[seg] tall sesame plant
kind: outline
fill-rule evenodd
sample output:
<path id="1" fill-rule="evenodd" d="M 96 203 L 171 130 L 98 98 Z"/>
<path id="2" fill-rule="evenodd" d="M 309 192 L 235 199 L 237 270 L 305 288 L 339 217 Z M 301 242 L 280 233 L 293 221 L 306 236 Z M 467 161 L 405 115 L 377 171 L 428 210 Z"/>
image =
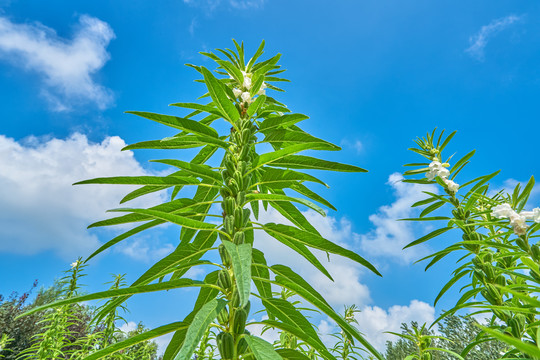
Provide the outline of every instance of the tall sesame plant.
<path id="1" fill-rule="evenodd" d="M 154 161 L 171 166 L 173 172 L 164 176 L 109 177 L 83 181 L 77 184 L 115 184 L 140 186 L 122 199 L 121 204 L 153 192 L 169 189 L 170 201 L 148 208 L 123 208 L 112 210 L 126 214 L 95 223 L 91 227 L 134 223 L 135 227 L 109 241 L 92 254 L 87 260 L 129 237 L 164 223 L 180 225 L 180 241 L 174 251 L 153 265 L 128 287 L 114 289 L 57 302 L 51 306 L 96 299 L 113 298 L 102 312 L 103 317 L 134 294 L 190 287 L 201 288 L 192 310 L 184 319 L 167 324 L 107 347 L 90 355 L 85 359 L 98 359 L 139 342 L 169 333 L 173 335 L 164 355 L 165 360 L 183 360 L 191 358 L 210 327 L 216 332 L 216 341 L 221 359 L 304 359 L 303 355 L 293 349 L 275 349 L 271 344 L 249 332 L 250 299 L 260 304 L 267 314 L 264 324 L 288 332 L 313 348 L 323 359 L 335 359 L 319 337 L 313 325 L 286 299 L 273 297 L 272 284 L 291 291 L 336 322 L 352 341 L 358 342 L 378 359 L 384 359 L 362 336 L 358 331 L 332 309 L 325 299 L 307 282 L 291 268 L 280 264 L 269 265 L 259 247 L 258 234 L 265 233 L 311 263 L 315 269 L 332 279 L 330 274 L 315 254 L 313 249 L 349 258 L 380 275 L 372 265 L 359 255 L 324 238 L 295 206 L 302 205 L 326 216 L 320 205 L 336 210 L 330 203 L 311 189 L 306 184 L 326 184 L 306 170 L 320 170 L 350 172 L 365 172 L 363 168 L 298 154 L 304 151 L 338 151 L 339 147 L 303 131 L 297 124 L 309 117 L 302 114 L 293 113 L 282 103 L 265 93 L 270 90 L 283 91 L 273 84 L 287 80 L 277 76 L 284 71 L 278 64 L 279 54 L 263 61 L 258 61 L 263 53 L 264 41 L 250 60 L 245 60 L 244 45 L 234 41 L 235 51 L 228 49 L 203 54 L 216 62 L 218 68 L 213 72 L 203 66 L 189 65 L 200 74 L 207 91 L 200 99 L 207 99 L 206 103 L 177 103 L 173 105 L 190 111 L 183 117 L 136 111 L 128 112 L 167 126 L 177 132 L 166 138 L 141 142 L 128 146 L 123 150 L 146 149 L 200 149 L 190 161 L 169 158 Z M 265 209 L 272 207 L 294 225 L 259 223 L 260 205 Z M 214 267 L 201 282 L 184 277 L 188 270 L 200 266 Z M 213 123 L 219 120 L 227 123 L 227 131 L 221 134 Z M 202 259 L 213 252 L 219 254 L 219 263 Z M 260 154 L 260 149 L 271 149 Z M 182 197 L 186 192 L 193 197 Z"/>

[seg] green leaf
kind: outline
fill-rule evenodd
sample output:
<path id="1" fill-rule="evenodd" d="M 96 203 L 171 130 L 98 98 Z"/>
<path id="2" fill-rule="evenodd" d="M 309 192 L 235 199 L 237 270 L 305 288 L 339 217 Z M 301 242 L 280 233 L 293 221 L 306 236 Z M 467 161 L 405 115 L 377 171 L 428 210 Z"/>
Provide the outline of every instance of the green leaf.
<path id="1" fill-rule="evenodd" d="M 464 163 L 470 159 L 475 153 L 475 150 L 473 150 L 467 154 L 455 163 L 452 167 L 450 171 L 451 173 L 456 170 Z"/>
<path id="2" fill-rule="evenodd" d="M 177 185 L 198 185 L 201 183 L 196 179 L 191 177 L 169 176 L 162 177 L 156 176 L 119 176 L 115 177 L 105 177 L 86 180 L 74 183 L 73 185 L 90 184 L 108 184 L 131 185 L 166 185 L 170 186 Z"/>
<path id="3" fill-rule="evenodd" d="M 228 97 L 221 83 L 214 76 L 209 70 L 204 67 L 200 67 L 203 75 L 211 97 L 214 103 L 216 104 L 223 114 L 225 114 L 228 120 L 232 122 L 236 122 L 241 117 L 237 109 L 233 103 Z"/>
<path id="4" fill-rule="evenodd" d="M 367 172 L 367 170 L 361 168 L 356 166 L 334 162 L 315 158 L 301 155 L 290 155 L 285 158 L 281 158 L 277 160 L 270 162 L 268 165 L 276 167 L 282 167 L 296 169 L 307 169 L 324 170 L 346 172 Z"/>
<path id="5" fill-rule="evenodd" d="M 287 225 L 271 223 L 263 224 L 263 230 L 272 236 L 281 236 L 293 242 L 301 243 L 303 245 L 309 246 L 324 251 L 346 257 L 364 266 L 372 271 L 377 275 L 382 276 L 373 265 L 354 252 L 344 248 L 316 234 Z"/>
<path id="6" fill-rule="evenodd" d="M 256 163 L 253 164 L 253 169 L 261 167 L 268 164 L 275 166 L 275 162 L 291 155 L 302 151 L 307 150 L 319 149 L 322 145 L 319 143 L 303 143 L 294 145 L 278 150 L 260 155 Z"/>
<path id="7" fill-rule="evenodd" d="M 219 116 L 220 118 L 224 117 L 224 114 L 222 113 L 212 105 L 212 103 L 205 105 L 194 103 L 174 103 L 169 105 L 169 106 L 173 106 L 202 111 L 215 115 Z"/>
<path id="8" fill-rule="evenodd" d="M 233 269 L 239 294 L 240 295 L 241 307 L 245 306 L 249 300 L 251 283 L 252 246 L 247 243 L 237 245 L 229 241 L 222 241 L 223 244 L 231 257 Z"/>
<path id="9" fill-rule="evenodd" d="M 299 129 L 290 129 L 279 129 L 271 131 L 262 141 L 269 143 L 276 149 L 284 148 L 290 146 L 297 144 L 315 143 L 319 144 L 319 148 L 316 150 L 337 151 L 342 149 L 339 146 L 313 136 Z"/>
<path id="10" fill-rule="evenodd" d="M 285 195 L 277 194 L 272 194 L 253 193 L 246 195 L 246 202 L 257 201 L 282 202 L 296 202 L 306 206 L 314 210 L 323 216 L 327 216 L 324 210 L 310 201 L 306 200 L 302 198 L 296 198 Z"/>
<path id="11" fill-rule="evenodd" d="M 449 230 L 453 229 L 453 227 L 444 227 L 446 228 L 437 229 L 433 231 L 426 235 L 425 235 L 418 239 L 410 243 L 403 248 L 404 249 L 417 245 L 426 241 L 442 234 Z"/>
<path id="12" fill-rule="evenodd" d="M 439 201 L 427 207 L 420 213 L 419 217 L 423 217 L 426 215 L 427 215 L 436 210 L 445 204 L 446 204 L 446 201 Z"/>
<path id="13" fill-rule="evenodd" d="M 254 115 L 264 103 L 266 101 L 266 97 L 265 95 L 261 95 L 257 97 L 257 99 L 251 104 L 250 104 L 247 110 L 247 115 L 250 117 Z"/>
<path id="14" fill-rule="evenodd" d="M 161 123 L 165 125 L 185 131 L 190 133 L 217 138 L 218 136 L 217 131 L 212 128 L 197 121 L 192 120 L 168 115 L 165 115 L 147 112 L 133 111 L 129 111 L 125 113 L 133 114 L 139 116 Z"/>
<path id="15" fill-rule="evenodd" d="M 114 245 L 123 240 L 142 231 L 164 223 L 166 221 L 160 220 L 154 220 L 134 228 L 122 234 L 117 236 L 103 245 L 97 250 L 90 255 L 85 261 L 85 263 L 95 256 Z"/>
<path id="16" fill-rule="evenodd" d="M 320 235 L 318 231 L 313 226 L 305 217 L 300 210 L 299 210 L 292 204 L 288 202 L 271 202 L 270 205 L 275 209 L 282 215 L 287 219 L 300 228 Z"/>
<path id="17" fill-rule="evenodd" d="M 208 286 L 213 287 L 216 285 L 211 285 L 204 282 L 188 279 L 180 279 L 154 284 L 138 286 L 132 286 L 127 288 L 123 288 L 104 291 L 91 294 L 74 297 L 56 301 L 45 305 L 36 307 L 29 310 L 20 316 L 26 316 L 39 311 L 54 307 L 86 301 L 102 299 L 143 293 L 154 292 L 164 290 L 168 290 L 186 287 L 206 287 Z"/>
<path id="18" fill-rule="evenodd" d="M 300 182 L 308 181 L 318 183 L 327 187 L 328 185 L 314 176 L 300 172 L 292 170 L 267 167 L 263 167 L 263 172 L 262 176 L 259 181 L 255 182 L 253 186 L 263 184 L 271 188 L 278 188 L 291 187 Z"/>
<path id="19" fill-rule="evenodd" d="M 126 146 L 121 150 L 150 149 L 186 149 L 210 145 L 216 145 L 225 149 L 229 147 L 229 143 L 216 137 L 197 135 L 185 135 L 181 136 L 178 136 L 166 138 L 158 140 L 145 141 Z"/>
<path id="20" fill-rule="evenodd" d="M 263 298 L 272 298 L 272 294 L 271 287 L 270 283 L 256 279 L 254 278 L 262 278 L 268 280 L 270 279 L 270 275 L 269 271 L 267 267 L 267 263 L 265 258 L 263 252 L 257 249 L 253 248 L 252 251 L 252 259 L 253 263 L 251 267 L 251 273 L 253 278 L 253 281 L 258 291 L 259 295 Z M 262 266 L 256 266 L 256 264 L 264 265 Z"/>
<path id="21" fill-rule="evenodd" d="M 162 160 L 153 160 L 151 161 L 169 165 L 174 166 L 185 171 L 203 179 L 209 180 L 214 182 L 218 184 L 222 184 L 222 177 L 218 172 L 211 170 L 210 166 L 191 163 L 179 160 L 171 159 L 166 159 Z"/>
<path id="22" fill-rule="evenodd" d="M 244 339 L 246 340 L 251 351 L 256 360 L 283 360 L 281 356 L 275 352 L 273 345 L 262 339 L 258 337 L 250 335 L 244 335 Z"/>
<path id="23" fill-rule="evenodd" d="M 332 204 L 322 197 L 309 189 L 305 185 L 297 183 L 290 187 L 293 190 L 305 196 L 326 206 L 333 210 L 337 210 Z"/>
<path id="24" fill-rule="evenodd" d="M 540 348 L 531 344 L 527 343 L 508 335 L 503 334 L 498 331 L 479 325 L 478 325 L 482 330 L 492 336 L 501 341 L 513 346 L 522 352 L 531 356 L 536 359 L 540 359 Z"/>
<path id="25" fill-rule="evenodd" d="M 277 349 L 276 352 L 281 356 L 283 360 L 311 360 L 311 359 L 302 353 L 296 350 L 285 348 L 283 349 Z"/>
<path id="26" fill-rule="evenodd" d="M 188 324 L 181 322 L 175 322 L 170 324 L 162 326 L 128 338 L 126 340 L 110 344 L 109 344 L 104 348 L 93 353 L 85 357 L 84 360 L 92 360 L 99 359 L 105 357 L 105 356 L 134 345 L 166 334 L 183 329 L 188 329 Z"/>
<path id="27" fill-rule="evenodd" d="M 269 117 L 260 123 L 259 128 L 260 132 L 265 132 L 272 129 L 279 127 L 283 127 L 284 128 L 297 123 L 304 120 L 309 119 L 309 117 L 303 114 L 298 114 L 286 114 L 281 116 Z"/>
<path id="28" fill-rule="evenodd" d="M 153 218 L 164 220 L 187 228 L 201 230 L 211 230 L 218 231 L 215 225 L 192 219 L 183 216 L 171 214 L 166 212 L 154 210 L 146 209 L 122 208 L 111 210 L 108 211 L 115 212 L 129 212 L 151 216 Z"/>
<path id="29" fill-rule="evenodd" d="M 188 329 L 182 346 L 178 354 L 176 355 L 175 360 L 185 360 L 191 358 L 200 340 L 213 320 L 217 318 L 218 315 L 225 306 L 227 302 L 221 299 L 215 299 L 202 306 L 193 319 Z"/>
<path id="30" fill-rule="evenodd" d="M 263 50 L 265 45 L 265 41 L 263 39 L 259 47 L 252 58 L 249 61 L 247 65 L 247 71 L 249 72 L 251 69 L 256 60 L 262 55 L 264 51 Z"/>
<path id="31" fill-rule="evenodd" d="M 345 321 L 340 315 L 336 313 L 318 292 L 314 289 L 304 279 L 289 268 L 283 265 L 274 265 L 270 267 L 276 276 L 274 283 L 293 291 L 310 303 L 337 323 L 350 337 L 358 340 L 365 348 L 368 351 L 380 360 L 384 360 L 384 358 L 358 331 L 358 330 Z"/>

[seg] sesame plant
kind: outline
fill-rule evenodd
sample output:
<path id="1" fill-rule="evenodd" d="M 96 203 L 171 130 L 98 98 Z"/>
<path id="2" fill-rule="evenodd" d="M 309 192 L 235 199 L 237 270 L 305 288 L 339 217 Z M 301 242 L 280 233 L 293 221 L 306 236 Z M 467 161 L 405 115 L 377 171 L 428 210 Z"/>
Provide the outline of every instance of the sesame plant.
<path id="1" fill-rule="evenodd" d="M 443 152 L 456 132 L 445 137 L 442 131 L 437 137 L 434 130 L 424 138 L 416 140 L 417 147 L 410 149 L 424 158 L 424 162 L 405 165 L 417 168 L 404 173 L 409 176 L 425 174 L 425 178 L 410 178 L 403 181 L 421 184 L 436 184 L 442 190 L 442 194 L 425 191 L 426 199 L 416 202 L 412 207 L 425 206 L 418 218 L 406 219 L 412 221 L 443 222 L 432 231 L 406 246 L 415 246 L 448 232 L 457 235 L 459 240 L 421 260 L 429 260 L 426 270 L 450 254 L 459 253 L 458 267 L 453 271 L 451 279 L 443 287 L 436 298 L 435 303 L 451 288 L 458 284 L 462 285 L 461 296 L 454 307 L 441 315 L 437 321 L 464 308 L 491 318 L 482 328 L 484 332 L 460 354 L 464 359 L 477 344 L 497 339 L 509 344 L 509 349 L 502 358 L 519 358 L 540 359 L 540 330 L 538 312 L 540 302 L 537 298 L 540 288 L 540 248 L 536 241 L 540 227 L 540 207 L 529 210 L 528 200 L 535 183 L 533 176 L 523 188 L 519 183 L 512 191 L 490 189 L 489 183 L 499 171 L 470 180 L 459 180 L 462 170 L 470 163 L 474 150 L 454 162 L 451 156 L 443 158 Z"/>
<path id="2" fill-rule="evenodd" d="M 289 333 L 313 348 L 323 359 L 335 359 L 319 337 L 311 322 L 287 300 L 272 296 L 272 286 L 276 285 L 291 291 L 337 323 L 351 340 L 360 344 L 378 359 L 383 358 L 362 336 L 358 331 L 333 310 L 323 297 L 292 268 L 279 264 L 269 265 L 259 247 L 258 236 L 263 232 L 307 260 L 318 271 L 332 278 L 317 256 L 317 252 L 347 257 L 379 275 L 378 271 L 361 256 L 322 237 L 297 206 L 310 208 L 325 216 L 322 206 L 335 209 L 329 202 L 310 188 L 309 184 L 326 184 L 306 170 L 320 170 L 350 172 L 365 172 L 359 167 L 325 160 L 311 156 L 316 151 L 338 151 L 339 147 L 305 132 L 298 124 L 309 117 L 291 111 L 266 91 L 283 91 L 274 84 L 288 80 L 278 77 L 284 70 L 278 64 L 279 54 L 262 61 L 264 41 L 250 59 L 246 61 L 243 44 L 234 43 L 235 50 L 225 49 L 203 54 L 216 62 L 217 69 L 212 71 L 203 66 L 189 65 L 203 77 L 198 81 L 206 87 L 200 102 L 187 102 L 172 104 L 187 113 L 181 117 L 138 111 L 129 112 L 169 127 L 173 134 L 163 139 L 145 141 L 128 146 L 123 150 L 146 149 L 198 149 L 192 160 L 169 158 L 154 161 L 170 166 L 172 173 L 162 176 L 110 177 L 83 181 L 78 184 L 138 185 L 137 189 L 127 194 L 121 203 L 158 191 L 168 190 L 169 201 L 146 209 L 127 207 L 111 210 L 125 214 L 95 223 L 91 227 L 134 224 L 133 228 L 109 241 L 91 255 L 87 260 L 129 237 L 164 223 L 170 223 L 180 226 L 180 239 L 174 251 L 154 264 L 141 276 L 129 286 L 63 300 L 51 305 L 58 307 L 76 302 L 112 298 L 103 315 L 136 294 L 190 287 L 201 288 L 192 310 L 183 320 L 172 317 L 174 321 L 121 342 L 110 345 L 90 355 L 85 359 L 98 359 L 139 342 L 169 333 L 174 335 L 164 354 L 164 359 L 190 360 L 209 328 L 216 332 L 216 344 L 221 359 L 303 359 L 302 354 L 292 349 L 275 349 L 271 344 L 249 332 L 249 319 L 252 300 L 266 311 L 268 319 L 261 322 Z M 294 225 L 259 222 L 259 214 L 270 206 Z M 185 278 L 187 270 L 201 266 L 211 269 L 202 281 Z M 203 256 L 220 259 L 218 261 L 204 260 Z M 299 154 L 309 150 L 310 155 Z"/>

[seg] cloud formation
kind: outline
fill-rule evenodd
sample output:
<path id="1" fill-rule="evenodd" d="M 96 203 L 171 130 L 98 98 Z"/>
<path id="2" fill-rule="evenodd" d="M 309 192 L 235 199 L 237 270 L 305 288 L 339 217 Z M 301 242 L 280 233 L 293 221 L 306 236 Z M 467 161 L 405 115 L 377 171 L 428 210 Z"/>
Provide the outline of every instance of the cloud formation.
<path id="1" fill-rule="evenodd" d="M 0 16 L 0 59 L 6 60 L 13 65 L 38 74 L 42 82 L 41 94 L 49 103 L 54 111 L 70 111 L 74 105 L 93 103 L 103 110 L 113 104 L 113 96 L 112 91 L 96 82 L 93 77 L 105 64 L 109 60 L 110 56 L 106 49 L 109 43 L 115 36 L 111 27 L 106 23 L 96 18 L 86 15 L 81 15 L 72 39 L 65 39 L 58 36 L 54 30 L 39 23 L 27 24 L 20 24 L 14 23 L 4 16 Z"/>
<path id="2" fill-rule="evenodd" d="M 487 25 L 483 26 L 478 33 L 470 37 L 469 40 L 470 46 L 465 51 L 471 56 L 479 61 L 483 61 L 485 57 L 484 50 L 487 45 L 489 40 L 495 35 L 501 31 L 509 27 L 509 26 L 522 19 L 522 16 L 510 15 L 505 17 L 493 20 L 492 22 Z"/>
<path id="3" fill-rule="evenodd" d="M 422 191 L 428 191 L 433 193 L 437 193 L 437 188 L 432 185 L 424 185 L 405 183 L 400 180 L 404 179 L 400 173 L 394 173 L 389 176 L 387 184 L 393 188 L 395 194 L 396 200 L 390 205 L 381 206 L 375 214 L 370 215 L 369 219 L 375 227 L 371 231 L 366 234 L 360 235 L 360 246 L 364 254 L 369 254 L 373 256 L 381 256 L 393 258 L 403 264 L 407 264 L 419 258 L 425 254 L 426 248 L 422 246 L 416 246 L 402 251 L 403 247 L 416 239 L 412 224 L 409 222 L 396 220 L 411 217 L 414 213 L 416 209 L 410 208 L 412 204 L 427 197 Z"/>
<path id="4" fill-rule="evenodd" d="M 66 139 L 47 139 L 29 138 L 23 141 L 19 141 L 0 135 L 0 252 L 31 254 L 51 250 L 69 260 L 78 256 L 88 255 L 89 251 L 95 250 L 99 244 L 98 238 L 86 230 L 86 226 L 93 222 L 104 218 L 106 209 L 118 207 L 119 200 L 132 188 L 128 186 L 100 185 L 91 185 L 71 186 L 74 182 L 90 178 L 119 175 L 150 175 L 141 166 L 130 151 L 119 151 L 127 144 L 118 136 L 107 137 L 100 143 L 91 143 L 83 134 L 75 134 Z M 153 194 L 133 201 L 133 206 L 150 206 L 162 201 L 160 194 Z M 133 246 L 144 246 L 139 243 Z"/>

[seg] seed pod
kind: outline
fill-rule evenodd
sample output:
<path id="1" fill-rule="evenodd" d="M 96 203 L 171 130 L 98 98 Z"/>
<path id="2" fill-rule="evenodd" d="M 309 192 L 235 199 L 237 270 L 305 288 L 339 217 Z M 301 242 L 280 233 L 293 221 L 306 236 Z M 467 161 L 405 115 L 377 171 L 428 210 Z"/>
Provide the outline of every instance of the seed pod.
<path id="1" fill-rule="evenodd" d="M 493 261 L 493 256 L 491 252 L 485 252 L 483 258 L 484 262 L 491 264 Z"/>
<path id="2" fill-rule="evenodd" d="M 525 240 L 521 238 L 517 238 L 516 240 L 516 244 L 524 251 L 528 252 L 529 251 L 529 247 Z"/>
<path id="3" fill-rule="evenodd" d="M 246 201 L 245 196 L 246 195 L 244 191 L 239 191 L 237 195 L 236 202 L 239 206 L 243 206 L 245 202 Z"/>
<path id="4" fill-rule="evenodd" d="M 480 258 L 477 256 L 475 256 L 472 260 L 472 262 L 475 266 L 480 267 L 482 266 L 482 262 Z"/>
<path id="5" fill-rule="evenodd" d="M 220 191 L 220 194 L 222 197 L 224 199 L 232 195 L 226 187 L 221 187 L 219 191 Z M 224 180 L 225 183 L 228 183 L 226 182 L 228 181 Z"/>
<path id="6" fill-rule="evenodd" d="M 473 276 L 477 278 L 479 280 L 477 281 L 483 282 L 485 281 L 485 277 L 484 273 L 480 270 L 478 269 L 474 269 L 473 274 Z"/>
<path id="7" fill-rule="evenodd" d="M 535 244 L 531 246 L 531 250 L 533 259 L 537 262 L 540 262 L 540 246 L 537 244 Z"/>
<path id="8" fill-rule="evenodd" d="M 235 288 L 232 294 L 232 295 L 230 303 L 233 308 L 237 308 L 239 307 L 241 302 L 240 295 L 237 288 Z"/>
<path id="9" fill-rule="evenodd" d="M 485 273 L 488 280 L 492 280 L 495 278 L 495 274 L 493 268 L 491 264 L 485 264 L 485 266 L 483 266 L 484 270 L 484 274 Z"/>
<path id="10" fill-rule="evenodd" d="M 486 289 L 485 288 L 486 292 L 487 292 L 488 296 L 484 296 L 490 303 L 500 305 L 502 304 L 502 298 L 499 292 L 495 286 L 493 284 L 487 283 L 486 285 L 485 283 Z M 484 295 L 484 293 L 482 290 L 482 294 Z"/>
<path id="11" fill-rule="evenodd" d="M 244 188 L 243 183 L 244 183 L 242 173 L 238 172 L 240 171 L 235 171 L 233 175 L 233 177 L 237 184 L 238 184 L 239 190 L 241 190 Z"/>
<path id="12" fill-rule="evenodd" d="M 237 347 L 237 353 L 238 355 L 242 355 L 246 352 L 248 348 L 248 344 L 244 337 L 242 337 L 239 341 Z M 250 335 L 250 332 L 246 329 L 245 331 L 244 329 L 244 334 L 249 335 Z"/>
<path id="13" fill-rule="evenodd" d="M 225 218 L 224 222 L 224 226 L 225 230 L 228 234 L 233 234 L 234 230 L 234 222 L 235 220 L 233 215 L 227 215 Z"/>
<path id="14" fill-rule="evenodd" d="M 226 307 L 225 306 L 219 314 L 217 319 L 219 324 L 223 326 L 226 326 L 229 322 L 229 315 L 228 311 Z"/>
<path id="15" fill-rule="evenodd" d="M 234 353 L 234 339 L 232 334 L 226 332 L 222 332 L 217 335 L 216 340 L 217 346 L 222 360 L 229 360 L 233 359 Z"/>
<path id="16" fill-rule="evenodd" d="M 236 207 L 234 213 L 234 224 L 237 229 L 239 229 L 243 227 L 243 213 L 242 208 L 238 207 Z"/>
<path id="17" fill-rule="evenodd" d="M 226 169 L 221 172 L 221 174 L 222 178 L 225 184 L 231 177 L 230 172 Z"/>
<path id="18" fill-rule="evenodd" d="M 462 208 L 456 208 L 458 209 L 453 209 L 452 212 L 453 215 L 456 219 L 463 220 L 463 212 Z"/>
<path id="19" fill-rule="evenodd" d="M 232 264 L 232 260 L 230 255 L 227 251 L 223 244 L 218 245 L 218 249 L 223 265 L 227 266 L 225 267 L 230 267 Z"/>
<path id="20" fill-rule="evenodd" d="M 251 131 L 247 128 L 242 130 L 242 142 L 245 144 L 247 144 L 251 135 Z"/>
<path id="21" fill-rule="evenodd" d="M 242 215 L 243 222 L 242 227 L 246 227 L 249 221 L 251 212 L 248 208 L 244 208 L 243 211 L 243 217 Z"/>
<path id="22" fill-rule="evenodd" d="M 506 279 L 503 275 L 499 275 L 495 280 L 496 284 L 500 286 L 506 286 Z"/>
<path id="23" fill-rule="evenodd" d="M 245 233 L 241 231 L 237 232 L 236 232 L 234 236 L 233 241 L 236 245 L 244 244 L 245 240 Z"/>
<path id="24" fill-rule="evenodd" d="M 219 286 L 227 292 L 229 291 L 229 290 L 232 286 L 232 281 L 228 270 L 220 270 L 218 273 L 218 280 L 217 285 Z"/>
<path id="25" fill-rule="evenodd" d="M 516 338 L 521 339 L 522 335 L 522 329 L 520 326 L 518 321 L 514 318 L 512 318 L 511 320 L 510 318 L 509 324 L 511 328 L 511 334 Z"/>
<path id="26" fill-rule="evenodd" d="M 241 309 L 237 309 L 234 314 L 232 328 L 233 326 L 233 333 L 236 335 L 241 334 L 244 332 L 248 314 L 245 310 Z"/>

